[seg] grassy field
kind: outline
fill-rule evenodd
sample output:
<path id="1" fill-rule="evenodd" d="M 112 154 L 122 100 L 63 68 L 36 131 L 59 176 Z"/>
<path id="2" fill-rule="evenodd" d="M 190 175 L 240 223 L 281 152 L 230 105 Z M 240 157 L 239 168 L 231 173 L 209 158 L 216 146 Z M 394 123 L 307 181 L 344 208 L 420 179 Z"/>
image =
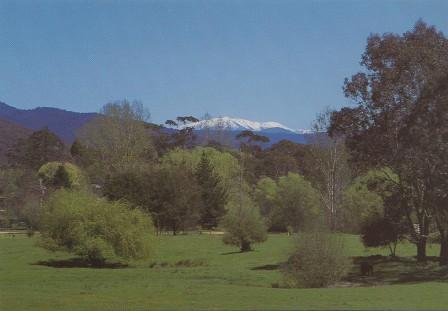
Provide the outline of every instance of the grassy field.
<path id="1" fill-rule="evenodd" d="M 223 245 L 219 236 L 200 235 L 172 236 L 163 236 L 159 238 L 156 252 L 151 260 L 144 262 L 133 262 L 127 267 L 113 267 L 97 269 L 82 266 L 68 254 L 47 252 L 35 246 L 36 238 L 0 236 L 0 310 L 196 310 L 203 309 L 229 310 L 336 309 L 448 309 L 448 279 L 444 270 L 440 270 L 434 262 L 426 265 L 418 265 L 410 259 L 400 262 L 390 262 L 378 257 L 375 276 L 366 280 L 359 277 L 355 265 L 352 275 L 339 287 L 320 289 L 297 289 L 273 288 L 272 284 L 282 281 L 282 275 L 276 266 L 285 261 L 293 240 L 285 235 L 270 235 L 267 242 L 256 246 L 255 251 L 247 253 L 237 253 L 237 249 Z M 349 256 L 368 256 L 378 254 L 387 255 L 386 249 L 364 250 L 356 236 L 345 236 Z M 398 256 L 413 256 L 415 251 L 411 245 L 401 245 L 398 250 Z M 438 250 L 435 245 L 428 249 L 430 255 L 436 255 Z"/>

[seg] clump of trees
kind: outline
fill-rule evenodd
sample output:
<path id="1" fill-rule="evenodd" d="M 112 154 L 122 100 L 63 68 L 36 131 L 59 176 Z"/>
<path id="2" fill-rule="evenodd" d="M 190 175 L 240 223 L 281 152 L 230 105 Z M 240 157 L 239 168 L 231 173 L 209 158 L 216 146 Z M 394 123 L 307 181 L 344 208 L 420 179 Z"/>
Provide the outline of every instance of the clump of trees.
<path id="1" fill-rule="evenodd" d="M 127 203 L 115 201 L 111 202 L 97 197 L 86 191 L 78 191 L 59 189 L 53 193 L 45 203 L 42 213 L 40 230 L 41 234 L 41 245 L 51 251 L 62 250 L 70 252 L 82 257 L 89 263 L 96 266 L 104 264 L 106 260 L 119 258 L 123 259 L 146 258 L 150 256 L 154 242 L 152 237 L 153 227 L 150 217 L 137 209 L 132 209 Z"/>
<path id="2" fill-rule="evenodd" d="M 125 199 L 151 214 L 159 231 L 170 230 L 175 234 L 180 231 L 195 228 L 199 226 L 207 230 L 216 228 L 226 211 L 225 206 L 229 199 L 235 196 L 237 191 L 232 184 L 238 169 L 238 162 L 230 153 L 220 152 L 212 148 L 203 148 L 199 147 L 191 150 L 176 149 L 166 154 L 147 171 L 130 171 L 113 174 L 107 178 L 104 187 L 104 194 L 111 200 Z"/>
<path id="3" fill-rule="evenodd" d="M 260 206 L 262 213 L 268 220 L 270 229 L 276 231 L 285 231 L 289 228 L 296 232 L 300 229 L 304 229 L 305 223 L 314 221 L 319 214 L 320 207 L 319 196 L 317 192 L 307 180 L 301 175 L 294 173 L 289 173 L 285 176 L 281 176 L 276 182 L 270 178 L 266 177 L 259 180 L 256 186 L 254 194 L 256 203 Z"/>

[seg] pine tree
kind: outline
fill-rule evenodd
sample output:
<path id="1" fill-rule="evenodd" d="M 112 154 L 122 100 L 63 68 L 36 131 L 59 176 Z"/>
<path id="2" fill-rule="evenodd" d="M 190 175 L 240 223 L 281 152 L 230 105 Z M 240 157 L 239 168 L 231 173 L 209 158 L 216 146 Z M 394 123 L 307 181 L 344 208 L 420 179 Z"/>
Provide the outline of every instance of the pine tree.
<path id="1" fill-rule="evenodd" d="M 225 206 L 227 199 L 227 191 L 222 187 L 220 177 L 214 173 L 213 168 L 206 154 L 203 153 L 196 171 L 197 182 L 200 186 L 201 196 L 200 221 L 202 227 L 209 230 L 216 227 L 222 217 L 225 213 Z"/>

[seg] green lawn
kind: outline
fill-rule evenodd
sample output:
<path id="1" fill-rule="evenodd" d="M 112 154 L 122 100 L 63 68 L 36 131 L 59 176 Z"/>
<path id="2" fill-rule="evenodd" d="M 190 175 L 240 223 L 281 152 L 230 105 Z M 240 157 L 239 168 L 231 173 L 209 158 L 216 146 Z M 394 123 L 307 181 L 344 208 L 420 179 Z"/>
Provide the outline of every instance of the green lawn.
<path id="1" fill-rule="evenodd" d="M 237 253 L 237 249 L 223 245 L 219 236 L 200 235 L 164 236 L 158 239 L 157 251 L 152 259 L 146 262 L 133 262 L 129 267 L 117 268 L 54 267 L 42 264 L 65 264 L 71 255 L 59 253 L 50 253 L 35 246 L 36 238 L 29 238 L 16 235 L 16 237 L 0 236 L 0 310 L 163 310 L 182 309 L 189 310 L 208 309 L 240 310 L 247 309 L 269 310 L 288 309 L 448 309 L 448 280 L 434 262 L 425 266 L 417 265 L 411 261 L 407 266 L 396 262 L 379 263 L 376 268 L 378 275 L 362 286 L 319 289 L 296 289 L 272 288 L 272 284 L 282 280 L 282 275 L 275 266 L 285 260 L 293 239 L 284 235 L 270 235 L 267 242 L 256 246 L 255 252 Z M 386 250 L 377 249 L 366 251 L 355 236 L 345 236 L 349 256 L 367 256 L 377 254 L 387 255 Z M 415 251 L 411 245 L 402 245 L 398 250 L 398 256 L 412 256 Z M 428 249 L 430 255 L 437 255 L 438 248 L 433 246 Z M 189 259 L 193 264 L 188 266 L 175 264 Z M 350 280 L 356 283 L 356 267 Z M 417 274 L 421 278 L 412 278 Z M 364 286 L 368 283 L 376 286 Z"/>

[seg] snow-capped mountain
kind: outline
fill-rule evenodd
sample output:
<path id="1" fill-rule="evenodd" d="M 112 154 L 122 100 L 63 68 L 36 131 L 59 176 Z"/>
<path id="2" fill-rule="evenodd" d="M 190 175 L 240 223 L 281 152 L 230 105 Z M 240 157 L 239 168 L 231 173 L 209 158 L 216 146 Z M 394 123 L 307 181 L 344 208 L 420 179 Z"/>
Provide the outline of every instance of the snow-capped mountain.
<path id="1" fill-rule="evenodd" d="M 197 130 L 210 129 L 225 129 L 235 131 L 239 131 L 248 130 L 256 132 L 269 132 L 273 133 L 278 132 L 287 132 L 299 134 L 306 134 L 312 132 L 309 130 L 302 130 L 304 129 L 296 130 L 292 129 L 280 123 L 276 122 L 258 122 L 240 118 L 222 117 L 218 117 L 191 123 L 180 125 L 180 128 L 191 127 Z"/>

